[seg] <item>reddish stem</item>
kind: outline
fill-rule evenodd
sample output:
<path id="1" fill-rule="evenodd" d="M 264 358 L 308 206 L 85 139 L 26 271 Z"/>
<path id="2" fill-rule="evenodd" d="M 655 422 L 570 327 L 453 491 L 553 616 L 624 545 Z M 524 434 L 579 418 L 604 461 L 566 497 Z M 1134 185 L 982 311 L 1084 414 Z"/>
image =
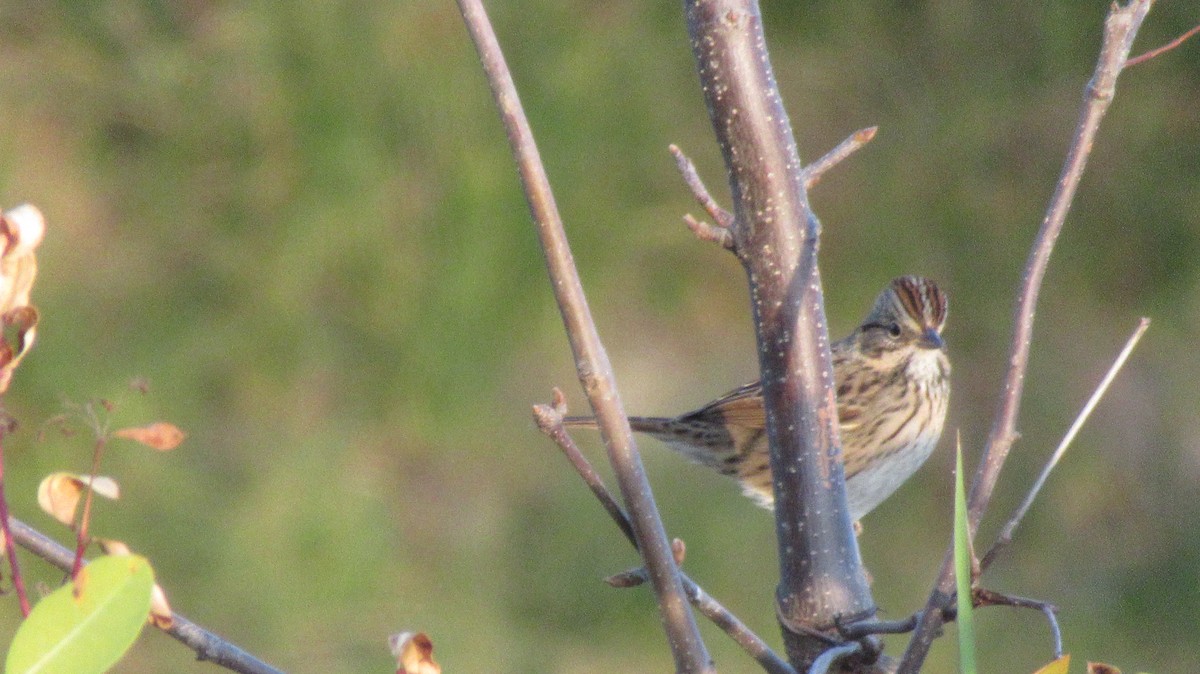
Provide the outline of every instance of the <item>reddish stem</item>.
<path id="1" fill-rule="evenodd" d="M 1154 58 L 1181 45 L 1182 43 L 1200 32 L 1200 25 L 1197 25 L 1174 40 L 1164 45 L 1146 52 L 1135 57 L 1129 58 L 1126 62 L 1125 67 L 1130 67 L 1144 62 Z"/>
<path id="2" fill-rule="evenodd" d="M 2 531 L 5 553 L 8 559 L 14 585 L 23 617 L 27 617 L 32 612 L 15 552 L 15 547 L 9 525 L 9 515 L 6 497 L 4 491 L 4 476 L 3 443 L 0 441 L 0 531 Z M 7 424 L 0 425 L 0 440 L 4 437 L 7 430 Z"/>
<path id="3" fill-rule="evenodd" d="M 94 492 L 93 487 L 93 482 L 99 471 L 99 464 L 106 442 L 102 436 L 95 442 L 91 471 L 87 477 L 86 490 L 83 510 L 78 524 L 75 556 L 70 574 L 73 581 L 84 565 L 84 556 L 87 546 L 90 542 L 89 527 Z"/>

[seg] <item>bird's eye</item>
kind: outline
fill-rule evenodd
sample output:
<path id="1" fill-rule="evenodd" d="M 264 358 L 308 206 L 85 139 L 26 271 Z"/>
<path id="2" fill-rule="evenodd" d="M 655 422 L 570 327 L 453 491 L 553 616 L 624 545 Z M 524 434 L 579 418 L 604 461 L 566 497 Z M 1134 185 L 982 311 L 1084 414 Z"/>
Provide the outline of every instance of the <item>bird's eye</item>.
<path id="1" fill-rule="evenodd" d="M 892 323 L 887 326 L 887 330 L 890 336 L 894 338 L 898 338 L 901 334 L 901 328 L 897 323 Z"/>

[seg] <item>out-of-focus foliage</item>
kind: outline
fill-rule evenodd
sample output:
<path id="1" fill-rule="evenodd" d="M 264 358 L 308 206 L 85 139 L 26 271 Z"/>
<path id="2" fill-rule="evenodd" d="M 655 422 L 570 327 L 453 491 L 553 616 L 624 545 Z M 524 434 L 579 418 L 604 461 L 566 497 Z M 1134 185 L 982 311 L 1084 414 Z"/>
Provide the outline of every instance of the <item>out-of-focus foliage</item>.
<path id="1" fill-rule="evenodd" d="M 40 338 L 5 399 L 24 429 L 6 441 L 8 491 L 18 515 L 54 530 L 35 505 L 36 483 L 51 470 L 86 471 L 91 441 L 36 431 L 69 400 L 115 399 L 114 427 L 165 417 L 190 434 L 179 451 L 158 456 L 112 444 L 102 469 L 122 482 L 123 502 L 97 504 L 93 532 L 122 539 L 150 558 L 175 608 L 290 672 L 388 671 L 387 635 L 405 628 L 430 634 L 446 672 L 666 671 L 671 665 L 648 590 L 611 590 L 598 580 L 637 563 L 618 532 L 528 417 L 558 384 L 582 411 L 572 366 L 502 130 L 453 2 L 8 2 L 0 6 L 0 205 L 34 201 L 49 222 L 32 299 L 41 311 Z M 998 494 L 998 508 L 1012 507 L 1141 314 L 1155 319 L 1150 332 L 986 584 L 1061 604 L 1067 648 L 1132 670 L 1197 671 L 1193 617 L 1200 612 L 1200 441 L 1195 344 L 1200 314 L 1200 42 L 1125 73 L 1046 280 L 1018 442 Z M 816 188 L 828 309 L 834 332 L 848 331 L 889 277 L 916 272 L 939 279 L 953 300 L 947 335 L 955 367 L 951 418 L 972 467 L 988 429 L 1009 339 L 1015 285 L 1055 179 L 1097 48 L 1105 2 L 1029 2 L 765 3 L 772 53 L 803 156 L 811 160 L 858 127 L 879 124 L 878 138 Z M 756 375 L 743 274 L 729 254 L 691 239 L 679 216 L 696 211 L 665 149 L 673 141 L 692 156 L 717 196 L 726 193 L 677 2 L 489 2 L 549 170 L 600 329 L 630 411 L 665 414 L 691 408 Z M 775 644 L 773 523 L 727 483 L 645 441 L 646 460 L 669 531 L 687 541 L 689 573 Z M 883 615 L 897 619 L 920 605 L 951 535 L 949 442 L 922 473 L 866 521 L 862 543 Z M 977 613 L 978 659 L 1029 672 L 1052 657 L 1049 633 L 1040 615 L 993 608 Z M 118 671 L 211 671 L 170 639 L 148 633 Z M 1159 3 L 1137 44 L 1150 49 L 1196 22 L 1190 3 Z M 723 671 L 755 670 L 713 627 L 703 629 Z M 936 645 L 929 671 L 950 671 L 956 650 L 949 638 Z M 27 561 L 32 579 L 58 583 L 58 574 Z M 149 397 L 128 390 L 135 375 L 151 381 Z M 16 608 L 0 613 L 0 631 L 14 632 Z M 996 516 L 984 523 L 980 547 L 997 528 Z"/>

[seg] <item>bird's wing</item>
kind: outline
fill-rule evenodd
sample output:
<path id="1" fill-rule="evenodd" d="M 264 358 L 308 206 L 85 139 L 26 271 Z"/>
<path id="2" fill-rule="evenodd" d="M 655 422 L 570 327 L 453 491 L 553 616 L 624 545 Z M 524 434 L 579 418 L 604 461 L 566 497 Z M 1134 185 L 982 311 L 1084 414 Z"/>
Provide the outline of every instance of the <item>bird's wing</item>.
<path id="1" fill-rule="evenodd" d="M 765 428 L 765 414 L 761 397 L 762 391 L 760 383 L 756 381 L 741 386 L 702 408 L 687 414 L 683 418 L 712 420 L 749 428 Z"/>

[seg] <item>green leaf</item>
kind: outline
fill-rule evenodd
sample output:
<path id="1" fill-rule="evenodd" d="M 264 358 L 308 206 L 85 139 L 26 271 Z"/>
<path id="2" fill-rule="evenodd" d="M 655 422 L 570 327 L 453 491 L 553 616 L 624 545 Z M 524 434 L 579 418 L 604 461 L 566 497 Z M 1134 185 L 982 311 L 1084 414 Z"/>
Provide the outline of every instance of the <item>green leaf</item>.
<path id="1" fill-rule="evenodd" d="M 8 653 L 6 664 L 6 674 L 87 674 L 104 672 L 119 660 L 130 647 L 146 623 L 150 605 L 151 590 L 154 583 L 153 571 L 146 559 L 137 555 L 103 556 L 83 568 L 76 581 L 59 588 L 40 601 L 18 630 Z"/>
<path id="2" fill-rule="evenodd" d="M 956 450 L 956 479 L 954 529 L 954 553 L 957 599 L 957 615 L 960 670 L 963 674 L 975 674 L 976 668 L 971 579 L 971 551 L 963 471 L 962 451 L 960 445 Z"/>

